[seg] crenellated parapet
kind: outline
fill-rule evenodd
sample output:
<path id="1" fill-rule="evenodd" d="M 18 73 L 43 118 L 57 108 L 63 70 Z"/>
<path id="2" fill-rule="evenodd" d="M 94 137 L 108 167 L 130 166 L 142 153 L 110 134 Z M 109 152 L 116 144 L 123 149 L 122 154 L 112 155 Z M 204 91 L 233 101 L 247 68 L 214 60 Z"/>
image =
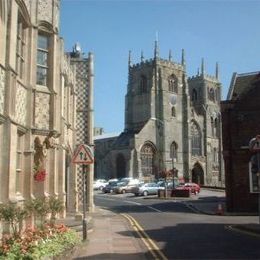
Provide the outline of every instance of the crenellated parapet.
<path id="1" fill-rule="evenodd" d="M 165 66 L 173 68 L 173 69 L 184 70 L 183 64 L 175 62 L 168 60 L 160 58 L 159 57 L 156 61 L 156 64 L 159 66 Z M 130 69 L 140 69 L 144 67 L 145 66 L 153 66 L 155 61 L 154 59 L 147 59 L 142 62 L 134 64 L 129 66 Z"/>
<path id="2" fill-rule="evenodd" d="M 207 80 L 215 83 L 219 83 L 219 80 L 215 77 L 217 76 L 206 74 L 203 75 L 201 74 L 197 75 L 189 77 L 188 76 L 188 81 L 194 81 Z"/>

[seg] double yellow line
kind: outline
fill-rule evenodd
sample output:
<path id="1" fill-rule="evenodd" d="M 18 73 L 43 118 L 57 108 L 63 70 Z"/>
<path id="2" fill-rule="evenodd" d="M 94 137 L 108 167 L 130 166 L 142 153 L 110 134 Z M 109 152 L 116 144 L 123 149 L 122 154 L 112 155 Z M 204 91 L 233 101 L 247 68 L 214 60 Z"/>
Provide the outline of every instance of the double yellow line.
<path id="1" fill-rule="evenodd" d="M 124 217 L 129 221 L 134 230 L 139 236 L 154 258 L 154 259 L 159 260 L 168 260 L 166 256 L 163 254 L 155 243 L 147 234 L 136 220 L 131 216 L 127 214 L 120 214 Z"/>

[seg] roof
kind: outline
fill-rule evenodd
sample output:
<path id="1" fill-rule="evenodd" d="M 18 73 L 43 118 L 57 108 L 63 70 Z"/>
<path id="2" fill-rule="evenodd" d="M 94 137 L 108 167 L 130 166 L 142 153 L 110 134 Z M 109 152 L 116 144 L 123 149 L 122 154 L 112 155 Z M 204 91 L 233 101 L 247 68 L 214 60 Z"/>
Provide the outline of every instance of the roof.
<path id="1" fill-rule="evenodd" d="M 94 140 L 98 140 L 112 138 L 118 137 L 120 134 L 121 133 L 107 133 L 105 134 L 94 136 Z"/>
<path id="2" fill-rule="evenodd" d="M 260 76 L 260 71 L 256 71 L 256 72 L 247 73 L 243 73 L 239 74 L 238 73 L 234 73 L 232 78 L 230 87 L 227 98 L 229 100 L 235 100 L 245 92 L 249 90 L 253 84 Z"/>

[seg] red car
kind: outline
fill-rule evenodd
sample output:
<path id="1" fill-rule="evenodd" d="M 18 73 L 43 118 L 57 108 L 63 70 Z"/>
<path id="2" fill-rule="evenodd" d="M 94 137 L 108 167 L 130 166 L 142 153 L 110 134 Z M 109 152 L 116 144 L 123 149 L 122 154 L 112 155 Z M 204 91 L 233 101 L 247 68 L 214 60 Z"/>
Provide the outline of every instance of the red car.
<path id="1" fill-rule="evenodd" d="M 184 183 L 184 185 L 182 185 L 175 188 L 180 190 L 184 189 L 185 190 L 190 190 L 190 192 L 196 195 L 197 194 L 200 192 L 200 186 L 198 184 L 194 183 Z"/>

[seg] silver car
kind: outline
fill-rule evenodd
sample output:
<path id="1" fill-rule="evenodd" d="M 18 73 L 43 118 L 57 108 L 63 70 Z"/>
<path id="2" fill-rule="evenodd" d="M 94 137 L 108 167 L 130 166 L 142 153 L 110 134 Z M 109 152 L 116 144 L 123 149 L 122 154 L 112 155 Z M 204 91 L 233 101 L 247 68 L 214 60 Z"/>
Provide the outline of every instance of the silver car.
<path id="1" fill-rule="evenodd" d="M 158 193 L 158 189 L 160 188 L 159 184 L 155 183 L 151 182 L 153 183 L 146 183 L 141 185 L 137 187 L 134 187 L 132 190 L 132 194 L 133 192 L 136 196 L 141 195 L 145 196 L 150 195 L 156 195 Z"/>

